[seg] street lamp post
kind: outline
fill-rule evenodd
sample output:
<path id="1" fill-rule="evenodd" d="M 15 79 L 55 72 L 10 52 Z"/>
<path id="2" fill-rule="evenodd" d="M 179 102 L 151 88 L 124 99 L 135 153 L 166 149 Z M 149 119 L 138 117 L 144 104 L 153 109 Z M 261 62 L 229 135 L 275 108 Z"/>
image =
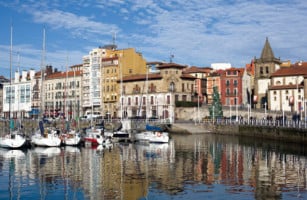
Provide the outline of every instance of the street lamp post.
<path id="1" fill-rule="evenodd" d="M 299 114 L 298 101 L 298 77 L 296 77 L 296 98 L 295 96 L 296 104 L 295 102 L 296 106 L 296 110 L 295 108 L 296 111 L 297 116 Z"/>
<path id="2" fill-rule="evenodd" d="M 197 101 L 198 105 L 197 115 L 198 117 L 198 123 L 200 123 L 200 119 L 199 110 L 199 93 L 197 93 L 197 99 L 198 103 Z"/>
<path id="3" fill-rule="evenodd" d="M 229 109 L 230 107 L 229 118 L 231 122 L 231 106 L 232 108 L 230 101 L 229 104 Z"/>
<path id="4" fill-rule="evenodd" d="M 266 107 L 267 103 L 266 101 L 264 104 L 265 110 L 265 114 L 264 118 L 266 119 L 267 111 Z"/>
<path id="5" fill-rule="evenodd" d="M 284 102 L 282 105 L 282 120 L 283 124 L 282 124 L 284 127 L 284 121 L 285 123 L 284 116 L 285 118 L 284 109 Z"/>
<path id="6" fill-rule="evenodd" d="M 213 113 L 212 111 L 213 117 L 213 122 L 214 124 L 215 114 L 215 106 L 213 104 L 213 111 L 212 109 Z"/>

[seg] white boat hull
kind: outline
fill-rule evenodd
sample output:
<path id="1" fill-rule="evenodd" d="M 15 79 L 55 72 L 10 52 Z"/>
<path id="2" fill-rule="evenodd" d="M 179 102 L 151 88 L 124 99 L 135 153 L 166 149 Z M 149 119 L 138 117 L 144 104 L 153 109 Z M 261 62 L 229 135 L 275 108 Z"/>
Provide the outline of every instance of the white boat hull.
<path id="1" fill-rule="evenodd" d="M 31 143 L 36 146 L 51 147 L 57 147 L 61 145 L 61 140 L 57 134 L 55 133 L 50 133 L 43 135 L 39 134 L 41 133 L 37 133 L 31 137 Z"/>
<path id="2" fill-rule="evenodd" d="M 67 134 L 64 134 L 60 137 L 62 137 L 62 141 L 64 145 L 71 146 L 75 146 L 79 145 L 81 141 L 81 137 L 79 133 L 77 133 L 74 131 L 71 132 Z"/>
<path id="3" fill-rule="evenodd" d="M 16 148 L 20 148 L 24 146 L 26 142 L 26 141 L 25 137 L 22 136 L 18 134 L 9 135 L 11 134 L 5 136 L 0 138 L 0 147 L 7 148 L 12 148 L 12 149 Z"/>
<path id="4" fill-rule="evenodd" d="M 87 142 L 94 146 L 98 145 L 102 145 L 108 143 L 106 142 L 111 142 L 107 139 L 102 135 L 101 136 L 101 131 L 96 129 L 89 129 L 87 130 L 86 131 L 86 136 L 84 138 L 85 142 Z"/>
<path id="5" fill-rule="evenodd" d="M 145 132 L 136 133 L 135 136 L 135 140 L 138 141 L 146 141 L 152 143 L 168 143 L 169 141 L 169 136 L 167 132 L 151 131 L 143 131 Z"/>
<path id="6" fill-rule="evenodd" d="M 79 136 L 75 136 L 71 138 L 65 138 L 63 143 L 65 144 L 63 145 L 71 146 L 75 146 L 79 145 L 81 141 L 81 137 Z"/>

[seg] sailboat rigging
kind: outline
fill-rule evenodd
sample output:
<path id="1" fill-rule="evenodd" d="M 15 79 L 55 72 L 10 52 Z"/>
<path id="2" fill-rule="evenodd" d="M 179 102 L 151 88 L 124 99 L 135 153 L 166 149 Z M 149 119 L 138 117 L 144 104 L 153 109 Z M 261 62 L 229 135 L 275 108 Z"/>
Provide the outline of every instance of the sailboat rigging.
<path id="1" fill-rule="evenodd" d="M 26 142 L 26 138 L 25 138 L 24 134 L 22 134 L 20 129 L 14 130 L 14 122 L 12 118 L 11 117 L 11 107 L 13 91 L 12 80 L 12 54 L 13 46 L 12 48 L 13 40 L 12 38 L 13 34 L 13 28 L 11 25 L 11 31 L 10 50 L 10 82 L 6 95 L 9 95 L 9 133 L 6 135 L 0 138 L 0 147 L 11 148 L 20 148 L 24 146 Z M 14 94 L 15 96 L 15 91 Z"/>
<path id="2" fill-rule="evenodd" d="M 58 130 L 56 130 L 49 128 L 45 128 L 44 125 L 43 121 L 39 121 L 39 128 L 34 134 L 31 138 L 31 141 L 34 146 L 40 146 L 53 147 L 60 146 L 61 144 L 61 139 L 60 139 Z M 43 83 L 45 74 L 43 69 L 44 65 L 45 55 L 45 28 L 43 31 L 43 48 L 42 52 L 41 71 L 41 92 L 40 90 L 41 98 L 41 105 L 40 112 L 42 116 L 43 118 L 45 114 L 44 103 L 44 90 Z"/>

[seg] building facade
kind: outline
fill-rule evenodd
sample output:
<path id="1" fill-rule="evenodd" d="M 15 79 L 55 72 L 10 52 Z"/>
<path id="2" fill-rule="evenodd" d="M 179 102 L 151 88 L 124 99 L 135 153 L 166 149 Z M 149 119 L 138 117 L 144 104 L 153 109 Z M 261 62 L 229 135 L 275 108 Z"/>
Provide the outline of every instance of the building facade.
<path id="1" fill-rule="evenodd" d="M 101 93 L 103 94 L 102 99 L 102 110 L 103 115 L 109 118 L 116 117 L 118 116 L 118 105 L 119 99 L 122 94 L 122 83 L 121 81 L 122 77 L 127 76 L 134 75 L 145 74 L 147 69 L 145 60 L 140 53 L 136 52 L 134 48 L 123 49 L 117 50 L 115 49 L 109 52 L 109 56 L 105 58 L 102 58 L 101 65 L 101 69 L 102 79 L 101 86 L 102 90 Z"/>
<path id="2" fill-rule="evenodd" d="M 83 113 L 89 110 L 100 111 L 104 116 L 113 117 L 117 115 L 117 103 L 119 99 L 121 89 L 119 80 L 120 80 L 122 76 L 134 74 L 146 73 L 146 62 L 140 53 L 137 52 L 132 48 L 118 50 L 115 45 L 107 45 L 93 50 L 88 55 L 83 57 L 83 64 L 82 68 L 83 74 L 82 83 L 83 101 L 82 103 Z"/>
<path id="3" fill-rule="evenodd" d="M 271 79 L 271 83 L 269 87 L 269 97 L 268 101 L 270 110 L 279 111 L 290 111 L 297 114 L 301 114 L 302 117 L 302 112 L 306 113 L 306 95 L 307 91 L 305 85 L 307 82 L 307 62 L 299 62 L 294 64 L 289 67 L 283 67 L 272 74 Z"/>
<path id="4" fill-rule="evenodd" d="M 241 106 L 243 102 L 242 93 L 242 84 L 244 69 L 242 68 L 231 68 L 224 70 L 221 74 L 221 101 L 222 105 L 232 106 L 236 107 Z"/>
<path id="5" fill-rule="evenodd" d="M 180 65 L 173 63 L 164 63 L 157 66 L 156 67 L 159 72 L 150 74 L 134 75 L 123 77 L 123 93 L 118 106 L 120 113 L 119 117 L 129 118 L 130 117 L 139 117 L 148 118 L 152 117 L 166 120 L 173 122 L 176 117 L 175 114 L 175 102 L 180 101 L 192 101 L 195 92 L 194 87 L 195 79 L 192 75 L 182 73 L 186 66 Z"/>
<path id="6" fill-rule="evenodd" d="M 255 92 L 253 100 L 253 104 L 254 103 L 256 108 L 263 108 L 268 105 L 268 88 L 271 82 L 270 79 L 271 74 L 272 74 L 279 69 L 280 69 L 280 65 L 281 63 L 280 59 L 275 58 L 273 51 L 268 40 L 268 38 L 267 37 L 260 57 L 260 58 L 256 59 L 255 57 L 255 71 L 254 82 Z"/>
<path id="7" fill-rule="evenodd" d="M 31 97 L 32 91 L 35 75 L 35 71 L 33 70 L 25 71 L 25 70 L 21 72 L 17 71 L 15 73 L 14 79 L 9 82 L 3 83 L 3 109 L 4 117 L 7 118 L 20 118 L 18 119 L 30 117 L 29 114 L 32 108 L 32 101 Z"/>
<path id="8" fill-rule="evenodd" d="M 76 119 L 82 115 L 82 107 L 80 106 L 82 101 L 81 91 L 82 87 L 81 82 L 82 77 L 82 73 L 80 69 L 82 65 L 76 65 L 71 67 L 69 71 L 61 72 L 56 71 L 46 76 L 43 85 L 44 97 L 43 102 L 44 115 L 47 117 L 55 117 L 64 116 L 68 119 Z"/>
<path id="9" fill-rule="evenodd" d="M 5 76 L 0 76 L 0 117 L 4 118 L 2 117 L 4 117 L 3 108 L 3 83 L 9 83 L 10 80 L 4 77 Z"/>

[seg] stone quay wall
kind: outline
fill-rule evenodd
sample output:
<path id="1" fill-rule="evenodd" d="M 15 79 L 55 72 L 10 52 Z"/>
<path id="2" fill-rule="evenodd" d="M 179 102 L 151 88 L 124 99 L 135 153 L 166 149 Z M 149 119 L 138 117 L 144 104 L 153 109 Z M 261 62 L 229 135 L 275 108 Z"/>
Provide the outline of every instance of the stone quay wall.
<path id="1" fill-rule="evenodd" d="M 241 125 L 231 125 L 233 126 L 225 125 L 216 125 L 212 131 L 214 131 L 214 133 L 220 134 L 235 135 L 252 137 L 266 139 L 276 140 L 281 141 L 298 143 L 307 144 L 307 133 L 306 129 L 289 127 L 285 127 L 263 126 Z"/>
<path id="2" fill-rule="evenodd" d="M 250 112 L 248 108 L 239 106 L 237 108 L 234 106 L 230 107 L 228 106 L 224 106 L 223 109 L 223 116 L 225 117 L 236 116 L 237 114 L 242 117 L 246 119 L 249 117 L 252 117 L 258 119 L 262 119 L 266 117 L 264 116 L 271 116 L 274 118 L 277 116 L 282 116 L 283 114 L 288 117 L 287 118 L 287 119 L 291 119 L 293 113 L 290 112 L 274 111 L 263 109 L 251 109 L 251 111 Z M 185 107 L 179 107 L 175 108 L 175 121 L 178 120 L 196 121 L 201 120 L 209 116 L 209 106 L 207 105 L 202 105 L 204 106 L 187 108 Z M 301 114 L 304 115 L 304 113 Z"/>

